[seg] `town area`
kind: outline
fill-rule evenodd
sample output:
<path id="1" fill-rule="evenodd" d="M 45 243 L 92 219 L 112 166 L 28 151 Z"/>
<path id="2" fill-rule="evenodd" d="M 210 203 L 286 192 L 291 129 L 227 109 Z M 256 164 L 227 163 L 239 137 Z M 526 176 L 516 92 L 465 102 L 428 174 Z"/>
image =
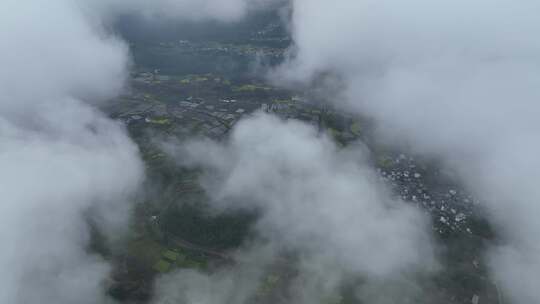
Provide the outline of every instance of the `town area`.
<path id="1" fill-rule="evenodd" d="M 284 119 L 296 119 L 312 125 L 321 132 L 326 132 L 342 147 L 361 140 L 369 147 L 373 164 L 379 173 L 380 179 L 392 189 L 396 197 L 421 209 L 432 218 L 432 228 L 444 248 L 445 262 L 451 273 L 445 273 L 429 280 L 439 294 L 451 295 L 448 303 L 469 303 L 473 299 L 496 303 L 498 295 L 496 285 L 488 279 L 481 253 L 487 239 L 492 237 L 489 227 L 482 218 L 478 202 L 445 172 L 440 170 L 436 161 L 426 159 L 379 144 L 374 135 L 372 122 L 360 116 L 354 116 L 330 107 L 308 93 L 275 87 L 261 80 L 229 78 L 225 75 L 209 73 L 201 74 L 167 75 L 156 69 L 133 72 L 130 84 L 130 92 L 109 105 L 105 110 L 114 118 L 124 125 L 138 145 L 146 163 L 149 179 L 146 193 L 139 202 L 127 251 L 114 256 L 118 265 L 110 289 L 112 294 L 120 299 L 143 300 L 150 298 L 153 278 L 160 274 L 183 268 L 192 268 L 210 272 L 236 261 L 229 253 L 252 234 L 250 227 L 256 220 L 257 214 L 250 211 L 210 216 L 207 211 L 207 197 L 199 183 L 200 171 L 178 167 L 170 157 L 162 151 L 159 142 L 171 138 L 181 140 L 196 137 L 224 140 L 238 121 L 258 111 L 270 113 Z M 294 262 L 284 259 L 270 269 L 266 280 L 262 281 L 257 301 L 275 301 L 276 293 L 294 274 Z M 346 303 L 348 297 L 344 296 L 328 303 Z"/>

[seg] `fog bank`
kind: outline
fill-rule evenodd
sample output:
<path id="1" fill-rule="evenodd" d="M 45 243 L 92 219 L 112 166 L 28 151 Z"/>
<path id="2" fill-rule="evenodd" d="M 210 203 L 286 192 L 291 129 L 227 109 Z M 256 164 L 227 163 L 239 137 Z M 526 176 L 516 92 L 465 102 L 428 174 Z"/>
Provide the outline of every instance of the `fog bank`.
<path id="1" fill-rule="evenodd" d="M 429 220 L 416 208 L 390 197 L 374 171 L 366 163 L 367 152 L 361 145 L 339 150 L 331 139 L 311 126 L 295 121 L 284 121 L 269 115 L 259 113 L 238 123 L 226 143 L 220 143 L 207 140 L 189 142 L 178 145 L 168 145 L 168 150 L 185 166 L 196 166 L 204 169 L 202 184 L 211 198 L 211 205 L 218 210 L 234 210 L 243 209 L 260 211 L 260 217 L 256 224 L 256 231 L 259 239 L 264 240 L 273 252 L 294 252 L 301 257 L 299 264 L 300 274 L 290 286 L 294 291 L 291 301 L 295 303 L 306 303 L 320 300 L 337 292 L 344 279 L 349 276 L 360 276 L 369 279 L 389 280 L 401 275 L 423 272 L 428 273 L 436 269 L 434 250 L 429 233 Z M 223 300 L 237 289 L 231 288 L 218 298 Z M 221 280 L 211 280 L 206 283 L 212 286 L 222 284 Z M 258 269 L 255 262 L 251 269 Z"/>
<path id="2" fill-rule="evenodd" d="M 0 192 L 4 202 L 1 206 L 0 239 L 4 247 L 0 254 L 0 303 L 107 303 L 111 301 L 105 294 L 105 282 L 110 266 L 99 256 L 89 251 L 90 233 L 88 221 L 92 221 L 109 240 L 126 230 L 133 197 L 144 177 L 143 167 L 137 147 L 131 142 L 123 126 L 111 120 L 97 109 L 100 103 L 106 102 L 124 90 L 130 62 L 128 49 L 125 43 L 111 33 L 115 18 L 124 14 L 138 14 L 158 18 L 183 18 L 189 20 L 207 20 L 232 21 L 242 17 L 248 9 L 259 7 L 264 2 L 241 0 L 218 1 L 164 0 L 159 1 L 85 0 L 28 1 L 6 0 L 0 13 L 0 118 Z"/>
<path id="3" fill-rule="evenodd" d="M 380 1 L 342 1 L 338 4 L 320 0 L 294 0 L 291 28 L 295 43 L 289 61 L 274 75 L 287 81 L 309 83 L 327 71 L 338 76 L 345 90 L 333 99 L 350 110 L 361 112 L 377 119 L 381 136 L 392 142 L 408 143 L 419 153 L 438 156 L 459 173 L 469 187 L 485 202 L 491 222 L 497 227 L 502 243 L 489 253 L 492 271 L 514 303 L 540 302 L 540 294 L 534 287 L 540 283 L 537 274 L 540 270 L 540 227 L 536 218 L 539 209 L 540 193 L 535 184 L 540 178 L 539 144 L 537 140 L 540 90 L 538 83 L 540 79 L 540 23 L 537 15 L 540 5 L 537 1 L 483 1 L 434 1 L 418 0 L 403 2 L 390 0 Z"/>

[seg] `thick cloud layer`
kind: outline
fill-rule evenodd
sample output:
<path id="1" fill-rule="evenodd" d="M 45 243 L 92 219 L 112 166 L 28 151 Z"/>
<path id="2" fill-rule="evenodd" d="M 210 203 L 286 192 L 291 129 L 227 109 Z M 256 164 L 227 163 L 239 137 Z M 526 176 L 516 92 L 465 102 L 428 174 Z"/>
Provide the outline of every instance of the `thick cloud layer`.
<path id="1" fill-rule="evenodd" d="M 103 281 L 108 272 L 108 265 L 99 258 L 86 252 L 90 234 L 83 213 L 90 212 L 98 216 L 99 224 L 108 231 L 115 231 L 126 224 L 129 207 L 129 197 L 139 184 L 143 172 L 137 150 L 119 125 L 109 120 L 83 101 L 100 101 L 112 96 L 122 88 L 128 54 L 123 44 L 107 36 L 97 28 L 91 27 L 73 1 L 27 1 L 5 0 L 0 14 L 0 128 L 0 190 L 2 201 L 0 208 L 0 239 L 2 243 L 0 254 L 0 303 L 105 303 Z"/>
<path id="2" fill-rule="evenodd" d="M 78 0 L 32 1 L 3 0 L 0 15 L 0 161 L 0 192 L 3 201 L 0 207 L 0 238 L 3 247 L 0 253 L 0 303 L 106 303 L 103 281 L 110 267 L 97 256 L 87 252 L 90 234 L 87 222 L 89 216 L 105 232 L 115 232 L 126 227 L 132 196 L 142 180 L 143 170 L 136 146 L 129 140 L 122 126 L 110 120 L 94 108 L 96 103 L 112 98 L 122 90 L 127 72 L 129 58 L 126 45 L 106 32 L 107 22 L 119 14 L 135 13 L 195 19 L 233 20 L 242 16 L 248 7 L 248 1 L 241 0 L 219 1 L 138 1 L 104 0 L 92 1 Z"/>
<path id="3" fill-rule="evenodd" d="M 162 276 L 157 280 L 156 285 L 155 298 L 152 303 L 158 304 L 175 303 L 199 303 L 210 304 L 233 303 L 249 303 L 257 293 L 260 283 L 264 279 L 265 273 L 265 268 L 271 265 L 272 260 L 276 257 L 276 253 L 272 247 L 259 245 L 248 248 L 242 248 L 235 257 L 237 263 L 230 267 L 224 267 L 211 274 L 202 273 L 195 270 L 186 269 Z"/>
<path id="4" fill-rule="evenodd" d="M 202 166 L 206 173 L 203 183 L 209 193 L 216 208 L 229 209 L 255 209 L 262 213 L 257 225 L 258 234 L 275 248 L 297 252 L 302 256 L 303 282 L 298 290 L 299 299 L 293 302 L 306 303 L 321 299 L 320 284 L 336 287 L 345 274 L 363 275 L 372 278 L 388 279 L 403 273 L 420 270 L 429 271 L 435 267 L 432 245 L 430 241 L 427 219 L 416 209 L 402 202 L 391 199 L 382 187 L 376 175 L 365 163 L 366 153 L 359 147 L 343 150 L 338 149 L 328 137 L 321 135 L 312 127 L 296 121 L 283 121 L 271 116 L 259 114 L 238 123 L 226 144 L 207 141 L 199 141 L 186 143 L 172 151 L 186 165 Z"/>
<path id="5" fill-rule="evenodd" d="M 242 17 L 251 9 L 257 9 L 282 0 L 177 0 L 155 0 L 151 1 L 141 0 L 96 0 L 85 2 L 85 5 L 93 9 L 98 9 L 101 14 L 136 14 L 145 16 L 151 18 L 162 18 L 186 20 L 192 21 L 211 20 L 225 21 L 229 22 L 238 20 Z"/>
<path id="6" fill-rule="evenodd" d="M 540 294 L 536 287 L 540 282 L 537 275 L 540 271 L 540 227 L 536 218 L 540 207 L 540 193 L 536 184 L 540 177 L 540 145 L 537 140 L 540 91 L 540 24 L 537 14 L 540 3 L 531 0 L 517 1 L 504 0 L 490 1 L 431 1 L 423 0 L 405 1 L 341 1 L 337 4 L 322 0 L 294 0 L 292 32 L 296 44 L 292 59 L 278 73 L 290 80 L 310 81 L 322 72 L 330 71 L 340 75 L 346 89 L 342 96 L 349 108 L 369 114 L 378 119 L 387 138 L 412 142 L 420 153 L 433 153 L 443 157 L 453 168 L 458 170 L 471 188 L 486 202 L 492 222 L 499 228 L 504 244 L 490 254 L 492 270 L 505 289 L 505 294 L 518 303 L 540 302 Z"/>
<path id="7" fill-rule="evenodd" d="M 0 278 L 0 303 L 103 303 L 101 281 L 107 273 L 108 266 L 98 258 L 85 252 L 89 237 L 88 227 L 82 213 L 93 208 L 100 217 L 100 223 L 112 229 L 125 225 L 129 208 L 125 201 L 139 183 L 141 169 L 136 150 L 117 125 L 106 120 L 98 114 L 79 105 L 64 104 L 65 109 L 55 108 L 57 112 L 52 119 L 72 120 L 74 114 L 83 126 L 72 122 L 69 126 L 76 130 L 60 130 L 54 121 L 36 125 L 34 129 L 22 129 L 0 118 L 0 129 L 2 144 L 0 151 L 0 192 L 2 196 L 0 234 L 4 247 L 0 255 L 0 264 L 4 271 Z"/>

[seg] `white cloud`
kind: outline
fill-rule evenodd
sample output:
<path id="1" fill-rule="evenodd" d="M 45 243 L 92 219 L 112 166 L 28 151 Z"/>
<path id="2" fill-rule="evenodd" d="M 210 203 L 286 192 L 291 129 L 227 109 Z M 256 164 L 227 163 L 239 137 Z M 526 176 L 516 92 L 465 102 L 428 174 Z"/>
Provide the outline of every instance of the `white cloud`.
<path id="1" fill-rule="evenodd" d="M 434 270 L 436 266 L 433 249 L 429 233 L 429 221 L 420 211 L 400 201 L 392 199 L 379 182 L 376 173 L 365 163 L 366 152 L 358 147 L 342 150 L 338 149 L 328 137 L 321 135 L 312 127 L 296 121 L 283 121 L 271 116 L 259 114 L 238 123 L 226 143 L 203 141 L 188 142 L 169 150 L 185 165 L 200 166 L 206 171 L 203 183 L 210 195 L 215 208 L 227 210 L 232 209 L 255 209 L 262 213 L 256 225 L 258 235 L 269 242 L 274 250 L 290 250 L 302 256 L 301 273 L 296 290 L 297 302 L 306 303 L 324 296 L 323 290 L 335 290 L 345 275 L 359 275 L 371 278 L 389 279 L 409 272 Z"/>
<path id="2" fill-rule="evenodd" d="M 539 302 L 540 295 L 534 287 L 538 282 L 540 244 L 537 214 L 540 198 L 535 182 L 540 179 L 539 145 L 537 140 L 540 91 L 540 39 L 538 35 L 540 23 L 535 13 L 540 9 L 538 1 L 481 0 L 473 1 L 429 1 L 425 0 L 403 1 L 342 1 L 336 3 L 320 0 L 295 0 L 292 26 L 296 52 L 294 57 L 277 72 L 289 80 L 309 81 L 323 71 L 332 71 L 340 75 L 346 89 L 343 93 L 348 108 L 375 117 L 387 139 L 413 143 L 418 152 L 442 156 L 487 203 L 491 221 L 496 226 L 508 249 L 491 251 L 492 270 L 515 303 Z"/>
<path id="3" fill-rule="evenodd" d="M 115 95 L 122 88 L 126 70 L 127 52 L 123 44 L 92 25 L 72 1 L 7 1 L 2 2 L 3 9 L 0 14 L 0 133 L 0 192 L 2 196 L 0 230 L 3 249 L 0 253 L 0 266 L 3 270 L 0 276 L 0 303 L 105 303 L 102 281 L 108 273 L 108 264 L 86 251 L 89 239 L 89 231 L 83 214 L 90 209 L 100 214 L 101 226 L 111 231 L 126 224 L 130 197 L 141 181 L 142 168 L 137 149 L 127 136 L 121 126 L 111 121 L 86 102 L 102 101 Z"/>

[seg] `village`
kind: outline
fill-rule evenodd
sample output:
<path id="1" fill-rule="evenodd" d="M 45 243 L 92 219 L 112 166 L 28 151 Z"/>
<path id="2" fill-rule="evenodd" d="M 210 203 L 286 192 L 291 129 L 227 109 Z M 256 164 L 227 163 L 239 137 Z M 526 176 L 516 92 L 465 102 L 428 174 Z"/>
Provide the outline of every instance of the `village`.
<path id="1" fill-rule="evenodd" d="M 478 202 L 458 184 L 454 183 L 432 162 L 375 144 L 369 121 L 349 115 L 310 99 L 309 93 L 277 88 L 260 81 L 245 82 L 214 74 L 165 75 L 155 70 L 137 72 L 132 75 L 130 94 L 122 96 L 107 109 L 111 116 L 126 126 L 132 137 L 138 144 L 151 179 L 161 181 L 158 193 L 139 205 L 130 252 L 121 258 L 123 267 L 117 271 L 118 281 L 112 285 L 118 294 L 132 293 L 137 289 L 143 299 L 149 292 L 148 278 L 180 268 L 194 268 L 206 272 L 228 263 L 236 263 L 227 251 L 239 245 L 249 232 L 249 225 L 256 219 L 256 214 L 225 215 L 214 219 L 204 216 L 205 194 L 198 182 L 198 172 L 177 168 L 159 146 L 156 139 L 171 139 L 181 140 L 197 137 L 204 137 L 215 140 L 224 140 L 235 125 L 243 118 L 258 112 L 270 113 L 284 119 L 300 120 L 331 136 L 339 147 L 361 140 L 371 148 L 373 163 L 379 173 L 380 179 L 392 189 L 396 198 L 418 207 L 432 218 L 433 230 L 442 240 L 455 242 L 454 251 L 448 253 L 448 263 L 454 264 L 457 273 L 477 273 L 477 284 L 487 284 L 482 290 L 493 290 L 487 281 L 480 278 L 485 270 L 481 257 L 482 239 L 490 237 L 490 232 L 478 216 Z M 289 269 L 282 272 L 271 271 L 261 286 L 260 296 L 272 297 L 272 288 L 287 280 L 287 274 L 295 265 L 285 262 L 276 268 Z M 126 277 L 133 278 L 132 271 L 140 271 L 145 279 L 135 282 L 124 282 Z M 473 294 L 477 297 L 493 297 L 488 294 Z M 463 303 L 463 299 L 455 298 L 456 303 Z"/>
<path id="2" fill-rule="evenodd" d="M 236 123 L 244 117 L 259 111 L 272 114 L 284 119 L 296 119 L 312 125 L 321 132 L 326 132 L 332 136 L 337 143 L 344 146 L 357 140 L 369 142 L 369 125 L 359 117 L 354 117 L 309 101 L 300 93 L 275 88 L 268 85 L 251 83 L 234 85 L 228 80 L 215 75 L 188 75 L 181 77 L 166 76 L 146 72 L 135 75 L 134 84 L 134 95 L 121 97 L 119 108 L 125 107 L 126 111 L 113 114 L 131 130 L 150 129 L 181 139 L 196 136 L 201 136 L 219 140 L 226 136 Z M 439 223 L 436 229 L 441 233 L 452 231 L 462 231 L 472 234 L 471 228 L 467 226 L 466 219 L 474 213 L 474 207 L 478 204 L 473 197 L 460 189 L 459 185 L 453 185 L 445 181 L 441 184 L 434 182 L 444 179 L 434 166 L 428 167 L 411 156 L 395 151 L 389 151 L 377 146 L 373 148 L 374 153 L 373 158 L 382 180 L 396 190 L 401 199 L 418 204 L 432 214 L 437 214 L 436 219 Z M 177 86 L 171 90 L 177 92 L 177 96 L 170 96 L 171 86 Z"/>

